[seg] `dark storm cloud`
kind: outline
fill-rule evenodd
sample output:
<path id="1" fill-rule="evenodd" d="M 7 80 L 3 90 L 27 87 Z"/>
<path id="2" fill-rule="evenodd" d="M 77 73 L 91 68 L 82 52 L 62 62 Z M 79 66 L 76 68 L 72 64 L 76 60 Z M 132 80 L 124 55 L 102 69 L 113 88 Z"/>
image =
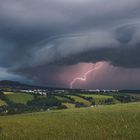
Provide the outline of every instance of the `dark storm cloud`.
<path id="1" fill-rule="evenodd" d="M 49 79 L 51 79 L 50 74 L 51 76 L 52 69 L 56 69 L 54 73 L 62 66 L 76 64 L 80 62 L 89 62 L 108 61 L 113 65 L 128 68 L 140 68 L 140 11 L 140 0 L 119 0 L 115 1 L 109 0 L 70 0 L 72 1 L 61 0 L 0 0 L 0 67 L 6 68 L 10 72 L 14 72 L 34 79 L 34 75 L 36 75 L 36 79 L 40 79 L 45 81 L 38 73 L 47 71 Z"/>
<path id="2" fill-rule="evenodd" d="M 53 38 L 52 40 L 44 42 L 43 46 L 39 45 L 40 48 L 39 48 L 38 52 L 37 49 L 31 58 L 33 58 L 32 64 L 36 66 L 37 65 L 51 64 L 58 65 L 68 65 L 75 64 L 81 62 L 90 62 L 107 61 L 116 66 L 135 68 L 140 67 L 140 46 L 139 48 L 140 43 L 139 39 L 140 33 L 140 25 L 138 24 L 130 24 L 132 25 L 127 25 L 116 28 L 116 29 L 109 32 L 107 31 L 96 31 L 92 34 L 90 33 L 82 35 L 67 35 Z"/>

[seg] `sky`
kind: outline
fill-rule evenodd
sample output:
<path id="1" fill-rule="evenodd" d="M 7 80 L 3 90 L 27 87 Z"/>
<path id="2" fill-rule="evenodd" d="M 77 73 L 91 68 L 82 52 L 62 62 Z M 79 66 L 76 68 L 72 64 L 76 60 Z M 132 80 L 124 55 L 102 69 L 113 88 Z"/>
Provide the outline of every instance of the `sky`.
<path id="1" fill-rule="evenodd" d="M 140 89 L 140 0 L 118 0 L 116 1 L 110 0 L 37 0 L 0 0 L 0 80 L 15 80 L 27 83 L 45 86 L 62 87 L 70 87 L 71 82 L 76 78 L 83 78 L 86 72 L 90 71 L 84 80 L 78 80 L 73 84 L 73 88 L 100 89 Z"/>

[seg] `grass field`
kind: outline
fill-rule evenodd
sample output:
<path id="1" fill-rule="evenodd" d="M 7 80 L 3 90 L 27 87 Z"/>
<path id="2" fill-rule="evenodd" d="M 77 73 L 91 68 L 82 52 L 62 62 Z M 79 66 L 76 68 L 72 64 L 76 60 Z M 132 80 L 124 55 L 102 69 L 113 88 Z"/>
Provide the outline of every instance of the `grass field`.
<path id="1" fill-rule="evenodd" d="M 81 94 L 81 96 L 87 97 L 91 97 L 97 99 L 106 99 L 113 98 L 113 96 L 101 95 L 89 94 Z"/>
<path id="2" fill-rule="evenodd" d="M 56 97 L 59 101 L 66 102 L 70 102 L 71 100 L 67 98 L 59 96 L 55 96 L 55 99 Z"/>
<path id="3" fill-rule="evenodd" d="M 80 94 L 81 96 L 86 97 L 91 97 L 92 98 L 92 102 L 93 100 L 96 104 L 100 104 L 100 102 L 107 100 L 105 99 L 113 99 L 114 100 L 114 103 L 118 103 L 119 102 L 112 98 L 114 97 L 112 96 L 103 95 L 91 94 Z"/>
<path id="4" fill-rule="evenodd" d="M 88 106 L 92 105 L 90 104 L 92 103 L 80 97 L 72 95 L 66 95 L 72 98 L 77 102 L 83 103 L 84 105 Z"/>
<path id="5" fill-rule="evenodd" d="M 64 105 L 69 109 L 75 108 L 75 104 L 69 103 L 63 103 L 63 105 Z"/>
<path id="6" fill-rule="evenodd" d="M 65 110 L 50 111 L 48 112 L 36 113 L 20 115 L 6 116 L 0 116 L 0 140 L 140 140 L 140 103 L 132 103 L 130 104 L 119 104 L 115 105 L 103 106 L 92 108 L 71 109 Z"/>
<path id="7" fill-rule="evenodd" d="M 0 99 L 0 106 L 6 105 L 5 101 L 4 101 Z"/>
<path id="8" fill-rule="evenodd" d="M 135 97 L 139 97 L 140 99 L 140 93 L 135 94 L 137 93 L 128 93 L 130 94 L 127 94 Z"/>
<path id="9" fill-rule="evenodd" d="M 3 93 L 7 96 L 5 97 L 9 97 L 7 98 L 15 103 L 21 103 L 26 104 L 27 102 L 28 101 L 33 99 L 33 95 L 24 93 L 20 93 L 8 92 Z"/>

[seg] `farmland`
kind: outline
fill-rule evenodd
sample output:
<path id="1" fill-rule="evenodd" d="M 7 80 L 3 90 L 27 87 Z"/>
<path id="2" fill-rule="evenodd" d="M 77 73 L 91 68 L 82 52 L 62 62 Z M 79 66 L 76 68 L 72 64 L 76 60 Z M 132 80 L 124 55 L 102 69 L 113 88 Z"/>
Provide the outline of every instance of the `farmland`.
<path id="1" fill-rule="evenodd" d="M 76 93 L 68 94 L 67 92 L 65 93 L 54 94 L 44 95 L 30 93 L 18 92 L 2 92 L 0 93 L 1 109 L 1 113 L 5 114 L 7 111 L 7 114 L 28 113 L 31 112 L 45 111 L 49 109 L 67 109 L 85 107 L 91 107 L 95 106 L 116 104 L 121 103 L 125 103 L 139 101 L 139 99 L 138 97 L 134 97 L 130 95 L 125 94 L 121 94 L 109 93 L 108 94 L 100 93 L 84 94 L 86 93 Z"/>
<path id="2" fill-rule="evenodd" d="M 6 92 L 4 93 L 7 98 L 11 101 L 15 103 L 19 103 L 26 104 L 28 101 L 33 99 L 33 95 L 24 93 L 20 93 L 10 92 Z"/>
<path id="3" fill-rule="evenodd" d="M 63 103 L 63 105 L 65 105 L 68 109 L 75 108 L 75 104 L 69 103 Z"/>
<path id="4" fill-rule="evenodd" d="M 117 101 L 112 97 L 114 96 L 109 95 L 111 96 L 107 95 L 103 95 L 99 94 L 101 95 L 97 94 L 81 94 L 79 95 L 85 98 L 91 98 L 90 102 L 91 101 L 96 103 L 94 104 L 101 104 L 105 102 L 107 100 L 112 100 L 112 103 L 119 102 Z"/>
<path id="5" fill-rule="evenodd" d="M 127 104 L 118 104 L 114 105 L 102 106 L 91 108 L 70 109 L 66 110 L 60 110 L 38 113 L 24 114 L 20 115 L 6 116 L 0 116 L 0 140 L 107 140 L 139 140 L 140 136 L 140 103 L 129 103 Z"/>
<path id="6" fill-rule="evenodd" d="M 73 95 L 69 95 L 67 96 L 73 99 L 74 99 L 75 102 L 83 103 L 84 105 L 88 106 L 92 105 L 90 104 L 92 103 L 80 97 Z"/>
<path id="7" fill-rule="evenodd" d="M 4 101 L 0 99 L 0 106 L 6 105 L 5 101 Z"/>
<path id="8" fill-rule="evenodd" d="M 106 99 L 113 98 L 113 96 L 102 95 L 94 94 L 81 94 L 81 96 L 87 97 L 91 97 L 95 99 Z"/>
<path id="9" fill-rule="evenodd" d="M 55 96 L 55 98 L 63 102 L 70 102 L 71 100 L 65 97 L 57 96 Z"/>

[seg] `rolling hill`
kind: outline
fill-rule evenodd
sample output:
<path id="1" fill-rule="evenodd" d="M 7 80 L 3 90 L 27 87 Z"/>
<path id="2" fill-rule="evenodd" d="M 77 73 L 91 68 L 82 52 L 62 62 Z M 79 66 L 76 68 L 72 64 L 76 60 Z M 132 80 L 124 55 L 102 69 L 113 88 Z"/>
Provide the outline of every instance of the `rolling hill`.
<path id="1" fill-rule="evenodd" d="M 39 113 L 24 114 L 20 115 L 8 116 L 0 116 L 0 140 L 57 140 L 139 140 L 140 136 L 140 103 L 130 103 L 128 104 L 120 104 L 107 106 L 103 106 L 92 108 L 87 108 L 75 109 L 63 110 L 51 111 Z"/>

